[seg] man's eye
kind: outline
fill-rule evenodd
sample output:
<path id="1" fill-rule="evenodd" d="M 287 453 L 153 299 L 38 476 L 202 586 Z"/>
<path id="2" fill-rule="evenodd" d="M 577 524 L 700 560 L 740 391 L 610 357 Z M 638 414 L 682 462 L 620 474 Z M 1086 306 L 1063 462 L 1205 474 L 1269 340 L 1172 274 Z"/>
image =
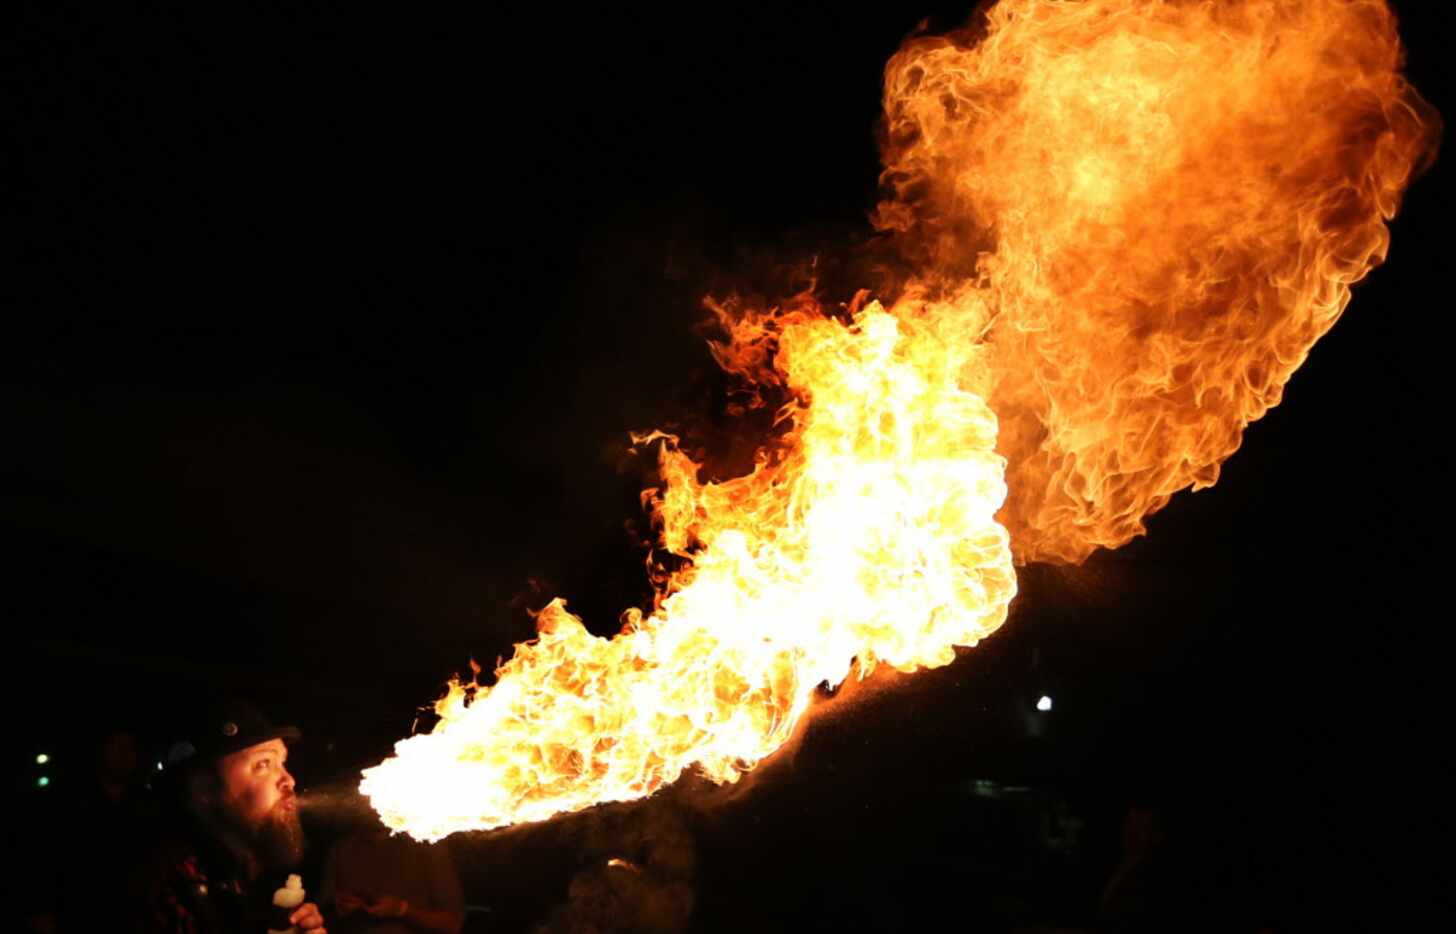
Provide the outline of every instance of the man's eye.
<path id="1" fill-rule="evenodd" d="M 271 767 L 272 759 L 259 759 L 255 766 L 255 771 L 261 771 Z"/>

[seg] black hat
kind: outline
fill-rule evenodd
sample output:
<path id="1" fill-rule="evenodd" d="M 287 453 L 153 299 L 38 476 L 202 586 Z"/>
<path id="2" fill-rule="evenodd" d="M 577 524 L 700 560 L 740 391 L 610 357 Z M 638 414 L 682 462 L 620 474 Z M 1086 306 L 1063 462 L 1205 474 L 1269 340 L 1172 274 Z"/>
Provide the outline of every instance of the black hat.
<path id="1" fill-rule="evenodd" d="M 215 761 L 229 754 L 275 738 L 291 743 L 302 736 L 297 727 L 275 725 L 254 705 L 245 700 L 233 698 L 203 708 L 194 719 L 183 737 L 173 744 L 168 754 L 169 766 L 200 764 Z"/>

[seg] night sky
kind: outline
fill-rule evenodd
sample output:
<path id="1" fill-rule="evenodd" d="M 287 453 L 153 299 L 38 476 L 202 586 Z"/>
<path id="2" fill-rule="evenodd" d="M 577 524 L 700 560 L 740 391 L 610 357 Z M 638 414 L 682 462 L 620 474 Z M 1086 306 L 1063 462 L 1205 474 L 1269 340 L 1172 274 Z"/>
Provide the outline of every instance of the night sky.
<path id="1" fill-rule="evenodd" d="M 63 748 L 101 723 L 125 723 L 161 744 L 170 710 L 203 690 L 242 690 L 304 727 L 300 778 L 326 781 L 384 750 L 473 656 L 487 667 L 533 631 L 527 611 L 560 594 L 602 634 L 621 610 L 647 599 L 638 495 L 651 466 L 628 452 L 627 431 L 667 425 L 725 450 L 724 387 L 698 332 L 704 294 L 777 285 L 775 265 L 821 254 L 828 267 L 866 240 L 876 187 L 880 68 L 918 21 L 957 26 L 966 4 L 735 6 L 700 12 L 536 7 L 514 13 L 314 3 L 302 8 L 26 3 L 6 66 L 5 218 L 12 237 L 0 366 L 5 446 L 0 524 L 16 781 L 30 791 L 35 752 Z M 792 819 L 761 833 L 806 861 L 855 808 L 892 811 L 919 790 L 985 776 L 1055 782 L 1109 808 L 1131 786 L 1169 787 L 1256 826 L 1271 866 L 1309 874 L 1300 891 L 1388 871 L 1377 852 L 1414 847 L 1437 748 L 1449 510 L 1449 181 L 1440 163 L 1408 193 L 1387 263 L 1356 288 L 1352 304 L 1208 492 L 1182 495 L 1150 522 L 1150 536 L 1077 569 L 1028 568 L 1008 627 L 952 666 L 810 736 L 764 809 L 797 814 L 811 842 L 792 852 Z M 1414 83 L 1442 113 L 1452 113 L 1443 5 L 1398 2 Z M 1041 692 L 1056 696 L 1054 736 L 1030 740 L 1013 728 Z"/>

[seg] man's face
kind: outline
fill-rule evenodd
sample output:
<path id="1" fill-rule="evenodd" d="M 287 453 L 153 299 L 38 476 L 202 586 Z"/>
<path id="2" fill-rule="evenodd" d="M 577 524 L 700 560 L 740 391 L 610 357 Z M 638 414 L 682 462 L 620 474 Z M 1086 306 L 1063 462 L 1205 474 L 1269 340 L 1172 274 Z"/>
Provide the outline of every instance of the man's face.
<path id="1" fill-rule="evenodd" d="M 282 868 L 296 863 L 302 856 L 303 838 L 296 807 L 294 780 L 285 767 L 288 751 L 282 740 L 275 739 L 232 753 L 219 761 L 219 771 L 222 787 L 222 809 L 231 821 L 250 836 L 260 859 L 265 863 Z"/>

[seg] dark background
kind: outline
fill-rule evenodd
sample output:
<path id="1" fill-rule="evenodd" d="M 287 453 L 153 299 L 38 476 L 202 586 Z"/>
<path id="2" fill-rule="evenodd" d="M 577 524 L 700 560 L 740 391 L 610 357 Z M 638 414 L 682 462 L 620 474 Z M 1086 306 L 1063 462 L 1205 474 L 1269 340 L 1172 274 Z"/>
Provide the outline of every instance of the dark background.
<path id="1" fill-rule="evenodd" d="M 408 733 L 417 710 L 474 657 L 487 666 L 532 632 L 527 610 L 562 594 L 600 633 L 645 596 L 637 494 L 644 466 L 627 453 L 626 431 L 665 424 L 726 433 L 723 388 L 695 327 L 708 291 L 755 281 L 770 261 L 862 241 L 875 190 L 882 63 L 923 17 L 942 29 L 962 22 L 968 6 L 759 5 L 687 10 L 25 4 L 6 60 L 5 226 L 16 234 L 4 305 L 0 485 L 13 793 L 26 802 L 64 785 L 67 758 L 93 729 L 124 722 L 159 749 L 171 718 L 201 691 L 241 689 L 301 725 L 300 779 L 325 783 L 360 766 Z M 865 904 L 901 906 L 907 925 L 948 909 L 990 930 L 1005 921 L 1085 921 L 1116 858 L 1117 820 L 1130 800 L 1158 800 L 1197 854 L 1200 899 L 1293 927 L 1313 917 L 1342 917 L 1356 893 L 1382 891 L 1440 816 L 1449 460 L 1449 187 L 1442 165 L 1414 184 L 1388 258 L 1290 384 L 1283 404 L 1248 432 L 1216 489 L 1176 498 L 1134 545 L 1076 569 L 1026 568 L 1011 622 L 950 668 L 877 695 L 861 714 L 812 724 L 798 752 L 697 830 L 699 922 L 857 927 Z M 1062 802 L 1085 826 L 1075 857 L 1060 869 L 1008 850 L 1027 833 L 986 827 L 961 792 L 978 778 Z M 489 841 L 457 844 L 474 898 L 526 920 L 564 892 L 565 880 Z M 1437 109 L 1450 113 L 1441 4 L 1399 3 L 1410 76 Z M 56 786 L 35 789 L 35 754 L 57 755 Z M 974 892 L 1020 893 L 994 912 Z M 1030 711 L 1040 693 L 1055 697 L 1054 711 Z"/>

